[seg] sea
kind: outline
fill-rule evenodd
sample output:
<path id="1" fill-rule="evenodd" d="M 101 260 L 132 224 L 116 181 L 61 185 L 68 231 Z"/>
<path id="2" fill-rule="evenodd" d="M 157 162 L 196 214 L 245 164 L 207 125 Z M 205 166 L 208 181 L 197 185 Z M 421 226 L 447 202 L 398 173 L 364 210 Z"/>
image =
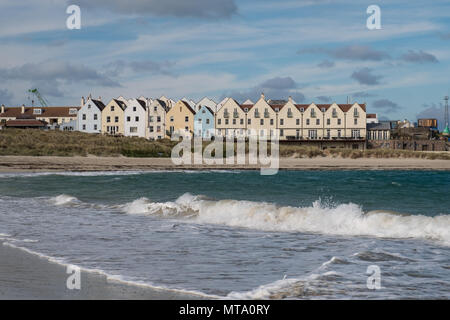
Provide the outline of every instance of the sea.
<path id="1" fill-rule="evenodd" d="M 116 281 L 166 290 L 175 290 L 217 299 L 450 299 L 450 171 L 282 171 L 272 176 L 261 176 L 258 171 L 185 171 L 23 173 L 0 173 L 0 242 L 37 255 L 54 263 L 74 265 L 91 272 L 101 272 Z"/>

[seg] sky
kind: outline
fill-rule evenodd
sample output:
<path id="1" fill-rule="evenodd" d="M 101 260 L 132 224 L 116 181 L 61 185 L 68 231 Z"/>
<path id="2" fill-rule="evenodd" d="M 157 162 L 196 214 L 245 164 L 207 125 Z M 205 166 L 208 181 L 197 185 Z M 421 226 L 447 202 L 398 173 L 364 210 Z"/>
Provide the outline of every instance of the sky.
<path id="1" fill-rule="evenodd" d="M 442 128 L 444 96 L 450 91 L 450 1 L 430 0 L 370 0 L 288 0 L 284 1 L 196 0 L 39 0 L 0 0 L 0 103 L 9 106 L 31 104 L 27 89 L 37 88 L 52 105 L 79 105 L 82 96 L 102 97 L 104 102 L 114 97 L 157 97 L 164 95 L 176 100 L 185 97 L 197 101 L 206 96 L 218 102 L 229 95 L 241 102 L 249 98 L 255 102 L 263 91 L 266 98 L 287 99 L 290 95 L 298 103 L 346 103 L 349 98 L 351 102 L 366 103 L 368 112 L 377 114 L 382 119 L 415 121 L 419 117 L 437 117 Z M 70 15 L 66 11 L 69 5 L 79 5 L 81 13 L 81 29 L 67 29 L 66 22 Z M 370 15 L 366 9 L 371 5 L 379 5 L 381 29 L 368 30 L 366 22 Z"/>

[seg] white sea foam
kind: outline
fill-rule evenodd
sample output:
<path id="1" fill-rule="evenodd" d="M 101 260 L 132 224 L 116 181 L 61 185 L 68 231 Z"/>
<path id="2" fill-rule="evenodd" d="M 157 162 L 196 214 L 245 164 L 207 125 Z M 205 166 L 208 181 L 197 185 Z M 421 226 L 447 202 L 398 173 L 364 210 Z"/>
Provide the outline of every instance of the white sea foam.
<path id="1" fill-rule="evenodd" d="M 376 211 L 365 214 L 359 205 L 351 203 L 334 206 L 325 206 L 319 201 L 314 202 L 310 207 L 277 206 L 271 203 L 231 200 L 209 200 L 201 196 L 195 196 L 188 193 L 183 195 L 173 202 L 152 202 L 146 198 L 141 198 L 122 206 L 122 210 L 130 214 L 158 215 L 185 218 L 189 217 L 197 223 L 204 223 L 219 224 L 234 227 L 242 227 L 270 231 L 293 232 L 307 232 L 348 236 L 369 236 L 389 238 L 419 238 L 439 241 L 450 246 L 450 215 L 441 215 L 433 217 L 422 215 L 401 215 L 390 212 Z"/>
<path id="2" fill-rule="evenodd" d="M 50 203 L 51 203 L 58 206 L 66 205 L 72 203 L 79 202 L 79 200 L 75 197 L 69 195 L 63 194 L 50 198 Z"/>

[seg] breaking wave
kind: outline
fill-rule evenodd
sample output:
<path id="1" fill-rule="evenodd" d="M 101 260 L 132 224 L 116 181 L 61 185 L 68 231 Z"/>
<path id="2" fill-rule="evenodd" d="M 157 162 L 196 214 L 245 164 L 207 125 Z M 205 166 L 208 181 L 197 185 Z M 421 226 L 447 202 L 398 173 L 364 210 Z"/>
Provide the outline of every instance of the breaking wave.
<path id="1" fill-rule="evenodd" d="M 450 246 L 450 215 L 441 215 L 433 217 L 422 215 L 407 215 L 379 210 L 365 213 L 358 204 L 351 203 L 332 206 L 323 205 L 320 201 L 316 201 L 309 207 L 278 206 L 270 203 L 235 200 L 214 200 L 201 196 L 196 196 L 186 193 L 173 202 L 153 202 L 146 198 L 141 198 L 121 206 L 121 210 L 129 214 L 158 215 L 167 217 L 188 218 L 200 223 L 218 224 L 233 227 L 241 227 L 269 231 L 318 233 L 347 236 L 370 236 L 386 238 L 418 238 L 438 241 Z"/>

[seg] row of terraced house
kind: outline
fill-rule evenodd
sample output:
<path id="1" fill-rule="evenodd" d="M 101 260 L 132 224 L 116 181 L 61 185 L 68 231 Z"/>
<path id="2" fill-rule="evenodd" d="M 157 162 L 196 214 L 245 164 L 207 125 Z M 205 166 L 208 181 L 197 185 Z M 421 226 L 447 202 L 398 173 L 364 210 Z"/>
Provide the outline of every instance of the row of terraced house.
<path id="1" fill-rule="evenodd" d="M 82 97 L 80 106 L 68 107 L 17 107 L 7 108 L 3 106 L 0 115 L 0 121 L 13 123 L 9 126 L 30 124 L 37 121 L 48 126 L 56 126 L 65 130 L 76 130 L 80 132 L 143 137 L 152 140 L 168 138 L 176 131 L 186 135 L 199 136 L 208 139 L 227 136 L 244 137 L 254 134 L 270 138 L 276 136 L 282 141 L 334 142 L 339 147 L 339 142 L 360 143 L 364 143 L 366 135 L 366 105 L 357 103 L 337 104 L 298 104 L 291 98 L 284 100 L 266 100 L 263 93 L 255 103 L 249 100 L 239 104 L 234 98 L 225 98 L 219 104 L 206 97 L 197 102 L 183 98 L 177 102 L 163 96 L 156 99 L 150 99 L 143 97 L 132 99 L 119 98 L 111 99 L 106 105 L 100 98 L 94 99 L 90 94 L 86 99 Z"/>

